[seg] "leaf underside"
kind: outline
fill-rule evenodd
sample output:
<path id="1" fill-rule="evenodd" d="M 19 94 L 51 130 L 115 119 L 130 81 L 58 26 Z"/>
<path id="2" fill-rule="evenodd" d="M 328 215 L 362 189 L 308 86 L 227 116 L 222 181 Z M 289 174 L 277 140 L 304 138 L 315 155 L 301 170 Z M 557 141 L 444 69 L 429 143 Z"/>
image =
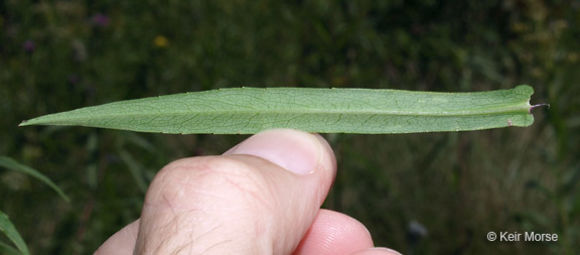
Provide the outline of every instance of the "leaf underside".
<path id="1" fill-rule="evenodd" d="M 102 105 L 82 108 L 76 110 L 46 115 L 23 122 L 20 126 L 35 125 L 69 125 L 176 134 L 206 133 L 221 134 L 249 134 L 272 128 L 292 128 L 310 132 L 329 133 L 361 133 L 374 134 L 477 130 L 513 126 L 530 126 L 533 122 L 529 101 L 534 89 L 527 85 L 521 85 L 512 89 L 481 92 L 462 92 L 456 93 L 411 91 L 384 89 L 330 89 L 308 88 L 235 88 L 186 93 L 116 102 Z"/>

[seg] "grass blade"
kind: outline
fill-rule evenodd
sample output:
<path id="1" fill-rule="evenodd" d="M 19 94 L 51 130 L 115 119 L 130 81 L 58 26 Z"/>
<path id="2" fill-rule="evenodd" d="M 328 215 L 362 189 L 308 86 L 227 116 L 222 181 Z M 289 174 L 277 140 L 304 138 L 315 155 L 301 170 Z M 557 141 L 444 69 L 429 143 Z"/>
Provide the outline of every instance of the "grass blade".
<path id="1" fill-rule="evenodd" d="M 186 134 L 195 133 L 211 133 L 222 134 L 253 133 L 272 128 L 293 128 L 311 132 L 330 133 L 401 133 L 474 130 L 512 126 L 530 126 L 533 122 L 529 101 L 534 89 L 525 84 L 512 89 L 481 92 L 455 93 L 410 91 L 383 89 L 328 89 L 306 88 L 236 88 L 205 91 L 123 101 L 42 116 L 22 123 L 21 126 L 34 125 L 73 125 L 137 131 Z"/>
<path id="2" fill-rule="evenodd" d="M 19 163 L 13 159 L 5 156 L 0 156 L 0 166 L 27 174 L 39 180 L 44 183 L 50 187 L 62 197 L 65 201 L 70 202 L 69 198 L 58 186 L 47 177 L 38 171 L 25 165 Z"/>
<path id="3" fill-rule="evenodd" d="M 11 240 L 20 252 L 21 254 L 25 254 L 26 255 L 30 254 L 28 248 L 26 244 L 6 214 L 1 211 L 0 212 L 0 231 L 4 232 L 10 241 Z M 4 249 L 10 251 L 10 248 L 6 248 Z"/>
<path id="4" fill-rule="evenodd" d="M 0 254 L 7 255 L 21 255 L 21 253 L 17 250 L 11 246 L 3 242 L 0 242 Z"/>
<path id="5" fill-rule="evenodd" d="M 119 154 L 121 159 L 127 165 L 130 172 L 140 190 L 145 194 L 146 193 L 148 184 L 145 182 L 145 178 L 143 172 L 143 168 L 128 152 L 124 150 L 120 150 Z"/>

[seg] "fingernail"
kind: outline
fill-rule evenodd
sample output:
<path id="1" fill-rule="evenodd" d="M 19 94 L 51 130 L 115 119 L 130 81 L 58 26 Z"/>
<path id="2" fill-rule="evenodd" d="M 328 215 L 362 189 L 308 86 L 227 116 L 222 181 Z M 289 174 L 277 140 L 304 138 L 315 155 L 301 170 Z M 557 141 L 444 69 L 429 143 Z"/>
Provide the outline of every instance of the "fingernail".
<path id="1" fill-rule="evenodd" d="M 249 138 L 225 153 L 226 155 L 237 154 L 245 154 L 260 157 L 280 166 L 289 171 L 297 174 L 304 175 L 312 173 L 316 170 L 321 155 L 322 145 L 319 139 L 314 135 L 300 131 L 288 129 L 276 129 L 262 132 L 255 135 Z"/>
<path id="2" fill-rule="evenodd" d="M 370 250 L 383 251 L 393 255 L 402 255 L 402 254 L 395 250 L 389 248 L 383 247 L 375 247 L 377 248 L 373 248 Z"/>
<path id="3" fill-rule="evenodd" d="M 385 249 L 395 255 L 403 255 L 401 253 L 395 250 L 389 248 L 385 248 Z"/>

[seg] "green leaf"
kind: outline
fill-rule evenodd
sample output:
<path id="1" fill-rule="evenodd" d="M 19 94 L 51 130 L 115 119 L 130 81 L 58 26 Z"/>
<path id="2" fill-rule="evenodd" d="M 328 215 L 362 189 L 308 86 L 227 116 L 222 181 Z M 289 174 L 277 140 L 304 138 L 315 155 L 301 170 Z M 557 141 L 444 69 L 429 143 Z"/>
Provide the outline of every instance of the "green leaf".
<path id="1" fill-rule="evenodd" d="M 9 245 L 3 242 L 0 242 L 0 254 L 7 255 L 20 255 L 21 253 L 17 250 Z"/>
<path id="2" fill-rule="evenodd" d="M 61 196 L 65 201 L 69 202 L 70 200 L 68 196 L 54 183 L 47 177 L 38 171 L 25 165 L 19 163 L 13 159 L 5 156 L 0 156 L 0 166 L 27 174 L 39 180 L 49 186 Z"/>
<path id="3" fill-rule="evenodd" d="M 20 126 L 33 125 L 75 125 L 147 132 L 178 133 L 184 134 L 197 133 L 231 134 L 240 133 L 256 133 L 262 130 L 274 128 L 292 128 L 310 132 L 331 133 L 400 133 L 475 130 L 510 126 L 530 126 L 533 122 L 529 101 L 534 89 L 526 85 L 520 85 L 513 89 L 482 92 L 459 93 L 423 92 L 383 89 L 329 89 L 307 88 L 236 88 L 187 93 L 117 102 L 65 112 L 47 115 L 23 122 Z"/>
<path id="4" fill-rule="evenodd" d="M 28 248 L 26 244 L 6 214 L 1 211 L 0 212 L 0 231 L 4 232 L 8 239 L 12 241 L 20 252 L 21 254 L 25 254 L 26 255 L 30 254 Z M 10 251 L 10 249 L 4 247 L 6 251 L 7 250 Z M 10 246 L 5 246 L 8 247 Z"/>

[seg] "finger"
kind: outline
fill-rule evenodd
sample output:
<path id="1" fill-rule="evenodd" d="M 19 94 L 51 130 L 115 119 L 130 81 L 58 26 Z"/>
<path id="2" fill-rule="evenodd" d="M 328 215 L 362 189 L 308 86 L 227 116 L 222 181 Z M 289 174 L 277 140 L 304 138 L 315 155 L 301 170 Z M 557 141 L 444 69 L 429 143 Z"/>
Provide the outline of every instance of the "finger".
<path id="1" fill-rule="evenodd" d="M 94 254 L 97 255 L 129 255 L 133 254 L 134 249 L 137 237 L 139 225 L 139 219 L 138 219 L 123 228 L 107 239 L 98 249 Z"/>
<path id="2" fill-rule="evenodd" d="M 321 209 L 313 223 L 296 250 L 294 254 L 299 255 L 315 254 L 322 255 L 350 254 L 357 251 L 373 247 L 373 242 L 370 233 L 364 225 L 355 219 L 351 217 L 341 213 L 329 210 Z"/>
<path id="3" fill-rule="evenodd" d="M 378 247 L 376 248 L 371 248 L 359 251 L 352 253 L 352 255 L 401 255 L 401 253 L 391 249 L 382 247 Z"/>
<path id="4" fill-rule="evenodd" d="M 335 174 L 336 166 L 332 151 L 328 145 L 321 137 L 295 130 L 270 130 L 253 136 L 221 156 L 199 157 L 179 160 L 167 166 L 158 173 L 152 182 L 147 193 L 141 217 L 141 221 L 135 252 L 139 254 L 172 254 L 177 252 L 194 253 L 225 254 L 234 251 L 238 254 L 288 254 L 294 250 L 311 224 L 326 196 Z"/>

